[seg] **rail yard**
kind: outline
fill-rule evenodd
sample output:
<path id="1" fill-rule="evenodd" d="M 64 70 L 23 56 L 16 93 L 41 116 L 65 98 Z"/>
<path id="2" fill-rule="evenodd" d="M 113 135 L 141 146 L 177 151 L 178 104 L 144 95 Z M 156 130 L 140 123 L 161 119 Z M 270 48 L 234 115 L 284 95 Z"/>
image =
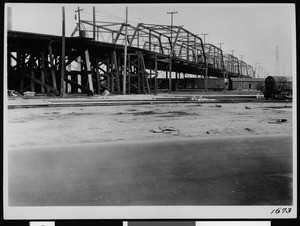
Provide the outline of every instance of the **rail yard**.
<path id="1" fill-rule="evenodd" d="M 5 138 L 8 180 L 8 207 L 33 206 L 148 206 L 259 205 L 285 205 L 290 206 L 294 205 L 293 142 L 295 128 L 293 86 L 295 79 L 285 76 L 275 76 L 258 77 L 253 66 L 231 54 L 226 53 L 216 45 L 204 42 L 200 36 L 182 26 L 140 23 L 136 24 L 92 21 L 81 19 L 78 7 L 78 22 L 70 37 L 53 35 L 7 30 L 7 88 Z"/>

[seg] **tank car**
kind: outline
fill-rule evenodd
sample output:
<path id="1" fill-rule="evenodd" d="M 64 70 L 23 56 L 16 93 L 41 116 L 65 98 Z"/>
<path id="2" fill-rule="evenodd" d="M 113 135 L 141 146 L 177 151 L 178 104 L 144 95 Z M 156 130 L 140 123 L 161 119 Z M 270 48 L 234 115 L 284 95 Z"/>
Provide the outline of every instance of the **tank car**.
<path id="1" fill-rule="evenodd" d="M 292 97 L 292 79 L 291 77 L 277 76 L 268 76 L 265 80 L 265 88 L 264 95 L 265 99 L 270 99 L 268 98 L 275 99 L 291 99 Z"/>

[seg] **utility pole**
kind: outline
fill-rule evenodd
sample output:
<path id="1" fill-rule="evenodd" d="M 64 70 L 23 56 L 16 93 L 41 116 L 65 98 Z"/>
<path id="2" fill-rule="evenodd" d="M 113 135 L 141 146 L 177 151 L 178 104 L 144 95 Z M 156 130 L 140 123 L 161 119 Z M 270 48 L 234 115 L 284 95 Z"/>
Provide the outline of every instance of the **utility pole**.
<path id="1" fill-rule="evenodd" d="M 204 38 L 204 45 L 206 42 L 205 41 L 205 37 L 210 34 L 208 33 L 203 33 L 205 34 L 201 34 Z"/>
<path id="2" fill-rule="evenodd" d="M 125 28 L 125 38 L 124 55 L 124 67 L 123 84 L 123 95 L 127 94 L 126 93 L 126 83 L 127 67 L 127 31 L 128 15 L 128 8 L 126 5 L 126 16 L 125 25 L 126 23 Z"/>
<path id="3" fill-rule="evenodd" d="M 173 49 L 173 42 L 172 37 L 173 39 L 172 35 L 173 31 L 173 15 L 179 12 L 174 11 L 172 12 L 167 12 L 167 14 L 171 14 L 171 39 L 170 37 L 171 41 L 170 57 L 169 75 L 169 92 L 173 91 L 172 90 L 172 80 L 171 76 L 172 70 L 172 65 Z"/>
<path id="4" fill-rule="evenodd" d="M 80 17 L 80 11 L 84 10 L 82 8 L 81 10 L 79 6 L 78 9 L 74 12 L 76 13 L 77 11 L 78 15 L 78 22 L 79 36 L 81 36 L 81 31 L 80 20 L 81 22 Z M 75 15 L 76 17 L 76 14 Z"/>
<path id="5" fill-rule="evenodd" d="M 276 53 L 275 68 L 275 76 L 279 76 L 279 48 L 280 47 L 276 46 Z"/>
<path id="6" fill-rule="evenodd" d="M 220 45 L 220 49 L 222 49 L 222 44 L 225 44 L 223 43 L 217 43 Z"/>
<path id="7" fill-rule="evenodd" d="M 179 12 L 174 11 L 172 12 L 167 12 L 167 14 L 171 14 L 171 45 L 172 43 L 172 39 L 173 25 L 173 14 L 177 14 Z M 172 45 L 171 47 L 171 53 L 172 51 Z"/>
<path id="8" fill-rule="evenodd" d="M 64 79 L 65 77 L 65 7 L 62 7 L 62 47 L 61 64 L 61 82 L 60 97 L 64 97 L 65 89 Z"/>
<path id="9" fill-rule="evenodd" d="M 93 7 L 93 39 L 95 42 L 96 38 L 96 31 L 95 33 L 96 25 L 96 21 L 95 23 L 96 19 L 95 16 L 96 18 L 95 13 L 95 7 Z"/>

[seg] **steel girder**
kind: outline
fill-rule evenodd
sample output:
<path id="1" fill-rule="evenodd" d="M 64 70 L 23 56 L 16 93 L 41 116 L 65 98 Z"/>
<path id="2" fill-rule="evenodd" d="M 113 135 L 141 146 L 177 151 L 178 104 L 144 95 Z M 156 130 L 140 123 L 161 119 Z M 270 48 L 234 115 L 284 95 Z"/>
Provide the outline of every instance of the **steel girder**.
<path id="1" fill-rule="evenodd" d="M 231 74 L 236 77 L 240 76 L 240 71 L 239 62 L 238 58 L 237 58 L 230 54 L 225 54 L 224 57 L 224 63 L 226 71 Z"/>
<path id="2" fill-rule="evenodd" d="M 207 62 L 209 66 L 215 68 L 213 69 L 218 69 L 224 71 L 225 69 L 223 57 L 223 53 L 221 49 L 211 44 L 204 44 L 205 53 L 207 58 Z"/>
<path id="3" fill-rule="evenodd" d="M 91 21 L 82 20 L 81 23 L 90 27 L 83 33 L 87 37 L 91 36 L 95 37 L 95 41 L 107 42 L 115 44 L 125 45 L 125 30 L 127 27 L 127 38 L 126 42 L 129 47 L 133 47 L 149 51 L 171 57 L 174 57 L 193 63 L 206 65 L 206 56 L 204 52 L 204 46 L 201 38 L 180 26 L 161 25 L 140 23 L 135 27 L 129 24 L 121 23 L 112 23 L 98 22 L 95 24 Z M 73 36 L 79 29 L 79 24 L 77 26 L 72 34 Z M 95 31 L 96 35 L 91 35 L 90 33 Z M 94 25 L 97 29 L 92 29 Z"/>

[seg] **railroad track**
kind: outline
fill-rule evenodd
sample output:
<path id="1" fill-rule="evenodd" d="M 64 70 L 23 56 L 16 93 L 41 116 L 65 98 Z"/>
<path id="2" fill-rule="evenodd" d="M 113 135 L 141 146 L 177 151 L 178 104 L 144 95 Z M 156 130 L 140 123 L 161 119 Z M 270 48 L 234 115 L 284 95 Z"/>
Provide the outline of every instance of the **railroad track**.
<path id="1" fill-rule="evenodd" d="M 151 99 L 134 99 L 130 100 L 126 99 L 73 99 L 67 99 L 49 100 L 43 101 L 36 103 L 8 103 L 8 109 L 25 108 L 53 107 L 65 107 L 88 106 L 109 106 L 132 105 L 141 105 L 164 104 L 172 104 L 189 103 L 193 104 L 198 103 L 247 103 L 251 102 L 262 103 L 291 103 L 291 100 L 266 100 L 263 98 L 257 98 L 254 96 L 231 96 L 233 97 L 225 96 L 209 96 L 211 97 L 196 95 L 191 96 L 165 97 L 159 97 Z"/>

